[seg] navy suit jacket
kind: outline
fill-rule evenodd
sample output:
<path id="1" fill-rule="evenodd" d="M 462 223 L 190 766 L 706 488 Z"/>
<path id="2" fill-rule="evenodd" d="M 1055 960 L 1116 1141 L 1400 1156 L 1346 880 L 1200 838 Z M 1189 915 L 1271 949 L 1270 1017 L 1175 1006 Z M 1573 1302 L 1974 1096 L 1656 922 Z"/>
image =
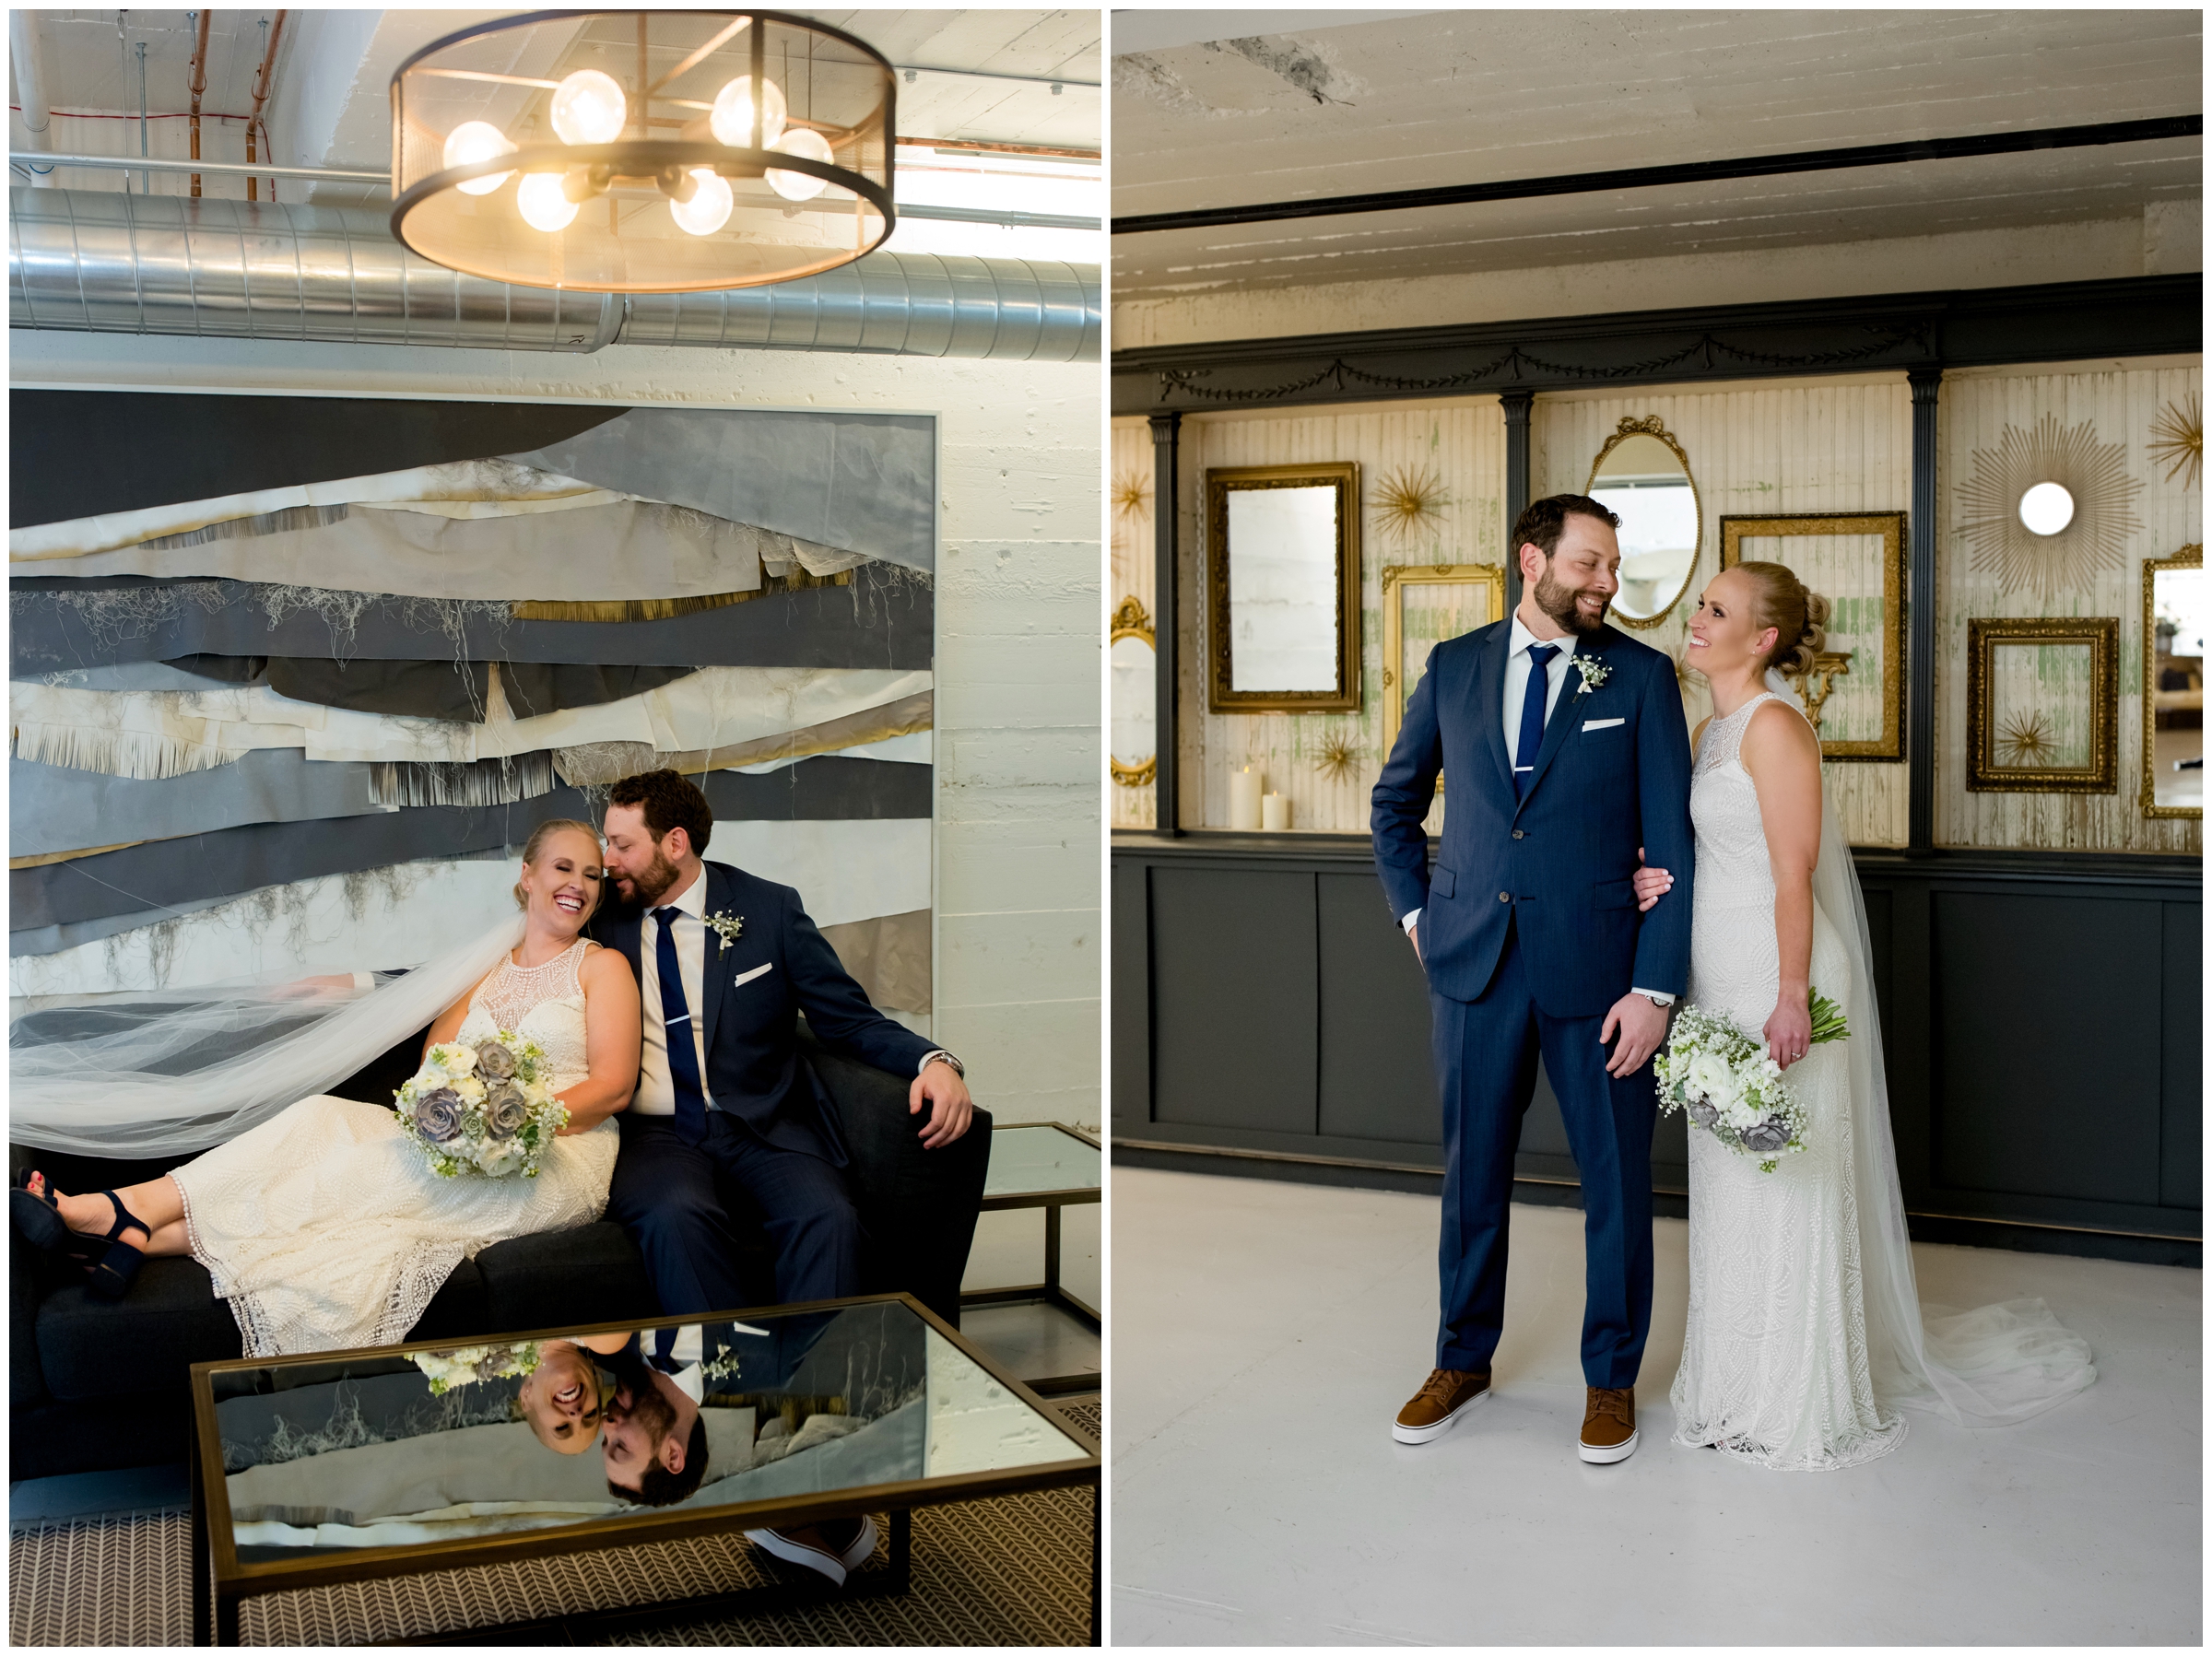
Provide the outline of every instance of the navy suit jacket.
<path id="1" fill-rule="evenodd" d="M 1666 656 L 1606 626 L 1577 641 L 1577 658 L 1593 658 L 1610 670 L 1602 684 L 1587 691 L 1572 664 L 1546 729 L 1526 797 L 1517 797 L 1501 723 L 1507 670 L 1527 671 L 1526 658 L 1509 664 L 1511 618 L 1438 644 L 1409 700 L 1400 733 L 1371 795 L 1371 828 L 1379 871 L 1394 917 L 1419 909 L 1418 943 L 1432 990 L 1453 1000 L 1474 1001 L 1488 988 L 1512 926 L 1517 930 L 1537 1006 L 1553 1016 L 1600 1016 L 1633 987 L 1682 994 L 1687 981 L 1694 864 L 1688 796 L 1691 755 L 1673 664 Z M 1674 887 L 1647 913 L 1639 913 L 1631 884 L 1641 846 L 1649 863 L 1673 872 Z M 1441 848 L 1431 875 L 1423 828 L 1441 769 L 1448 799 Z"/>
<path id="2" fill-rule="evenodd" d="M 743 921 L 741 934 L 727 945 L 712 927 L 707 929 L 700 1023 L 707 1056 L 703 1080 L 716 1105 L 779 1147 L 817 1155 L 841 1168 L 848 1158 L 832 1102 L 797 1050 L 796 1017 L 804 1010 L 812 1032 L 825 1044 L 903 1078 L 912 1078 L 933 1045 L 877 1011 L 805 911 L 798 891 L 719 863 L 705 862 L 705 913 L 732 914 Z M 641 984 L 641 908 L 612 913 L 593 928 L 599 942 L 623 953 Z"/>

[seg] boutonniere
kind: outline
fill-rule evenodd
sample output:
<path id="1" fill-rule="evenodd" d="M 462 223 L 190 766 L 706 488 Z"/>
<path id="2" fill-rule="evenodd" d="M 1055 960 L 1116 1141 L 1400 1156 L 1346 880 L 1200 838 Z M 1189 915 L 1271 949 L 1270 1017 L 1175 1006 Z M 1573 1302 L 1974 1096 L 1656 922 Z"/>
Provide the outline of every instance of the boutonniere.
<path id="1" fill-rule="evenodd" d="M 1571 658 L 1571 664 L 1580 675 L 1582 694 L 1588 694 L 1603 685 L 1611 673 L 1609 665 L 1596 658 L 1578 653 Z"/>
<path id="2" fill-rule="evenodd" d="M 743 934 L 743 919 L 724 911 L 702 915 L 703 923 L 718 934 L 725 947 L 731 945 Z"/>

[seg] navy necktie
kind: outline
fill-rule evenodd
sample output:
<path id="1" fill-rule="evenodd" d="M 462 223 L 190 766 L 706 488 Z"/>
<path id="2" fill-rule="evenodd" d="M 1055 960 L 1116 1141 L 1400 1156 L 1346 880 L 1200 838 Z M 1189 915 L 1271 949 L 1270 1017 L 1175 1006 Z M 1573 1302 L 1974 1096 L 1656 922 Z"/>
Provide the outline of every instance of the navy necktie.
<path id="1" fill-rule="evenodd" d="M 1545 724 L 1548 661 L 1559 652 L 1557 645 L 1533 644 L 1528 648 L 1529 670 L 1523 703 L 1517 753 L 1514 764 L 1514 781 L 1517 797 L 1525 797 L 1542 743 Z"/>
<path id="2" fill-rule="evenodd" d="M 668 1064 L 675 1098 L 674 1120 L 678 1135 L 688 1144 L 697 1145 L 704 1138 L 706 1126 L 704 1096 L 674 936 L 674 922 L 682 911 L 672 906 L 652 910 L 658 924 L 656 965 L 663 1011 Z"/>

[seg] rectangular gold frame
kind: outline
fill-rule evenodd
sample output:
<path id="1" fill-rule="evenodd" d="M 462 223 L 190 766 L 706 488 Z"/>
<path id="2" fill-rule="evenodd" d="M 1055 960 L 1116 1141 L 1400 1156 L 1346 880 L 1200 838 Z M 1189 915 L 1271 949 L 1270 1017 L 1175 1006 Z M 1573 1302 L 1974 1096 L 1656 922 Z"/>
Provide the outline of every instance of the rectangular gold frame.
<path id="1" fill-rule="evenodd" d="M 1902 625 L 1907 516 L 1904 512 L 1872 513 L 1805 513 L 1763 517 L 1723 516 L 1720 520 L 1722 570 L 1730 569 L 1742 560 L 1741 543 L 1746 537 L 1852 534 L 1878 534 L 1884 537 L 1883 568 L 1884 716 L 1882 736 L 1873 741 L 1821 741 L 1822 758 L 1897 762 L 1903 761 L 1902 707 L 1906 670 Z"/>
<path id="2" fill-rule="evenodd" d="M 1396 682 L 1396 670 L 1402 655 L 1403 631 L 1402 597 L 1405 587 L 1432 584 L 1486 584 L 1491 588 L 1495 621 L 1506 618 L 1506 583 L 1502 566 L 1483 564 L 1388 566 L 1381 570 L 1383 640 L 1382 681 L 1383 694 L 1382 750 L 1386 757 L 1393 748 L 1403 720 L 1403 699 Z"/>
<path id="3" fill-rule="evenodd" d="M 2048 793 L 2116 793 L 2118 790 L 2116 726 L 2118 708 L 2117 670 L 2118 617 L 2072 617 L 2068 618 L 1970 618 L 1968 625 L 1967 733 L 1969 741 L 1966 789 L 1971 792 Z M 1989 702 L 1989 682 L 1993 650 L 2000 643 L 2087 644 L 2091 650 L 2091 759 L 2088 767 L 2031 771 L 1999 767 L 1994 756 Z"/>
<path id="4" fill-rule="evenodd" d="M 1359 465 L 1347 462 L 1271 466 L 1207 468 L 1205 474 L 1208 611 L 1208 711 L 1217 713 L 1275 711 L 1342 712 L 1360 710 L 1360 569 Z M 1338 682 L 1335 691 L 1237 692 L 1231 688 L 1227 507 L 1230 489 L 1311 487 L 1330 486 L 1337 489 L 1337 582 Z"/>
<path id="5" fill-rule="evenodd" d="M 2202 806 L 2160 806 L 2156 802 L 2155 686 L 2151 680 L 2155 664 L 2155 571 L 2203 568 L 2202 543 L 2185 546 L 2171 558 L 2144 560 L 2142 578 L 2140 652 L 2141 656 L 2142 769 L 2139 795 L 2140 812 L 2147 819 L 2203 819 Z"/>

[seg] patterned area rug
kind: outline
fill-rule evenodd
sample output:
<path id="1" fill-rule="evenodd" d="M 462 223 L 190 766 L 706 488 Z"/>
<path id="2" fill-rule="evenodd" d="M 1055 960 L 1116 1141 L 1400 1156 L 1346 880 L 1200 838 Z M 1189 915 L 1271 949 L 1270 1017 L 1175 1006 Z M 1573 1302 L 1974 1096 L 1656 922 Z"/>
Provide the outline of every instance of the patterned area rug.
<path id="1" fill-rule="evenodd" d="M 919 1510 L 914 1514 L 912 1589 L 903 1595 L 834 1601 L 791 1611 L 627 1633 L 611 1642 L 644 1645 L 1080 1645 L 1088 1640 L 1092 1491 L 1060 1490 Z M 243 1643 L 262 1645 L 359 1645 L 767 1584 L 772 1577 L 743 1538 L 735 1535 L 594 1552 L 261 1597 L 247 1601 L 241 1618 Z M 32 1527 L 10 1537 L 9 1644 L 18 1647 L 188 1644 L 187 1517 L 167 1514 Z M 1096 1437 L 1101 1427 L 1096 1398 L 1056 1403 L 1071 1421 Z"/>

